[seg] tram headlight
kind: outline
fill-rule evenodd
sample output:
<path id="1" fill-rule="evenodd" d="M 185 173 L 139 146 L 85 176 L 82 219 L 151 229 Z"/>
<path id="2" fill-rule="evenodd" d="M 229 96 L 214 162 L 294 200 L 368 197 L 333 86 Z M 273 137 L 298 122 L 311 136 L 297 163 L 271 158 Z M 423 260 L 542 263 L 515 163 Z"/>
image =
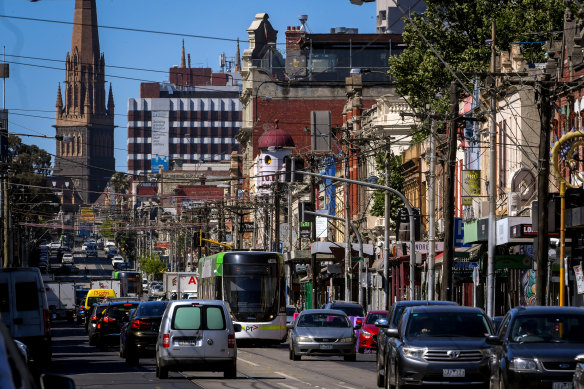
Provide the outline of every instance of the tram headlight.
<path id="1" fill-rule="evenodd" d="M 269 318 L 271 321 L 274 317 L 274 316 L 272 313 L 270 316 L 269 314 Z"/>

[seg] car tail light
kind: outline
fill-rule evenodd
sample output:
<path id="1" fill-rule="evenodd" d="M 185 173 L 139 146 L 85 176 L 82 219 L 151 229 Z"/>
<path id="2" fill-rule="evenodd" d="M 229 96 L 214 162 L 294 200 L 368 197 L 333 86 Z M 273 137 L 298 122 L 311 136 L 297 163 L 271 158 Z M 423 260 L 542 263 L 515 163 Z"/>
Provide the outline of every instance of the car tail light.
<path id="1" fill-rule="evenodd" d="M 132 320 L 131 327 L 132 329 L 141 330 L 151 329 L 152 328 L 152 324 L 151 322 L 143 321 L 138 319 L 133 321 Z"/>
<path id="2" fill-rule="evenodd" d="M 98 323 L 97 325 L 97 329 L 100 329 L 101 325 L 101 323 Z"/>
<path id="3" fill-rule="evenodd" d="M 363 321 L 361 319 L 357 319 L 356 321 L 356 325 L 362 325 Z"/>
<path id="4" fill-rule="evenodd" d="M 50 314 L 49 310 L 43 310 L 44 331 L 44 333 L 45 336 L 50 336 Z"/>
<path id="5" fill-rule="evenodd" d="M 228 334 L 228 348 L 234 348 L 236 343 L 235 339 L 235 335 L 233 334 Z"/>
<path id="6" fill-rule="evenodd" d="M 95 315 L 91 317 L 91 321 L 93 322 L 97 321 L 97 315 L 96 317 Z"/>
<path id="7" fill-rule="evenodd" d="M 106 323 L 113 322 L 117 321 L 116 320 L 116 318 L 108 316 L 104 316 L 102 321 Z"/>
<path id="8" fill-rule="evenodd" d="M 164 348 L 168 348 L 170 343 L 170 338 L 169 334 L 164 334 L 163 337 L 163 346 Z"/>

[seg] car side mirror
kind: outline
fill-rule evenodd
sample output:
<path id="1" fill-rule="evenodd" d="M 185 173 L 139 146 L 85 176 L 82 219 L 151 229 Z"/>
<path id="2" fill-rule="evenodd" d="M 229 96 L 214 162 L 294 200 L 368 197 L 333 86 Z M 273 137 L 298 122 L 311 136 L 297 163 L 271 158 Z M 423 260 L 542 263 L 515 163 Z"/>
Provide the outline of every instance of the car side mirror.
<path id="1" fill-rule="evenodd" d="M 234 330 L 235 333 L 240 332 L 242 331 L 242 327 L 241 324 L 237 323 L 235 323 L 233 324 Z"/>
<path id="2" fill-rule="evenodd" d="M 383 318 L 379 318 L 381 319 L 376 320 L 374 324 L 376 327 L 381 328 L 388 328 L 388 323 L 387 319 Z"/>
<path id="3" fill-rule="evenodd" d="M 287 323 L 286 326 L 287 329 L 293 329 L 294 327 L 294 322 L 290 322 L 292 323 Z"/>
<path id="4" fill-rule="evenodd" d="M 75 385 L 74 380 L 66 376 L 51 374 L 41 374 L 41 389 L 57 388 L 70 389 L 75 389 Z"/>
<path id="5" fill-rule="evenodd" d="M 399 335 L 398 329 L 394 328 L 386 328 L 385 331 L 385 335 L 389 337 L 397 338 Z"/>
<path id="6" fill-rule="evenodd" d="M 486 339 L 486 343 L 490 345 L 501 345 L 503 344 L 503 340 L 497 335 L 488 335 Z"/>
<path id="7" fill-rule="evenodd" d="M 575 357 L 575 361 L 579 363 L 584 363 L 584 354 L 580 354 Z"/>

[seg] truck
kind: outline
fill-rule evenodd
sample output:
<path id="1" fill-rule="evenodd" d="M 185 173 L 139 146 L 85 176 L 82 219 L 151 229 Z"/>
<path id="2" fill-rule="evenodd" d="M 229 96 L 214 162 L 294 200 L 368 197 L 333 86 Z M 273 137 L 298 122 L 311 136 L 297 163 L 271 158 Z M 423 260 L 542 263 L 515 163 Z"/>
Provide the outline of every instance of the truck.
<path id="1" fill-rule="evenodd" d="M 198 277 L 196 272 L 165 272 L 163 275 L 163 288 L 165 296 L 169 300 L 177 299 L 196 298 L 198 290 Z"/>
<path id="2" fill-rule="evenodd" d="M 74 281 L 46 281 L 45 286 L 49 309 L 54 319 L 65 319 L 70 322 L 73 322 L 76 305 L 76 286 Z"/>
<path id="3" fill-rule="evenodd" d="M 120 297 L 124 297 L 127 295 L 123 291 L 121 285 L 121 279 L 106 279 L 102 280 L 91 280 L 91 284 L 89 289 L 114 289 L 116 296 Z"/>

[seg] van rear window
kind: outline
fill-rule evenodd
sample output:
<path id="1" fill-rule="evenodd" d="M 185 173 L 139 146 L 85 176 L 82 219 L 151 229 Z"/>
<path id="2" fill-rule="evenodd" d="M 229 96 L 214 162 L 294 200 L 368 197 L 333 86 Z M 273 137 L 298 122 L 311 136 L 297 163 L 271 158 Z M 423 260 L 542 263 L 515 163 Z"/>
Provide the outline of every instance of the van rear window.
<path id="1" fill-rule="evenodd" d="M 216 306 L 190 306 L 180 306 L 176 308 L 173 319 L 172 328 L 178 330 L 198 330 L 202 329 L 217 330 L 221 330 L 226 329 L 226 325 L 222 307 Z"/>
<path id="2" fill-rule="evenodd" d="M 8 283 L 0 283 L 0 312 L 8 312 L 10 304 L 9 299 Z"/>
<path id="3" fill-rule="evenodd" d="M 16 307 L 16 311 L 33 311 L 39 309 L 38 287 L 36 282 L 16 282 L 15 285 Z"/>

